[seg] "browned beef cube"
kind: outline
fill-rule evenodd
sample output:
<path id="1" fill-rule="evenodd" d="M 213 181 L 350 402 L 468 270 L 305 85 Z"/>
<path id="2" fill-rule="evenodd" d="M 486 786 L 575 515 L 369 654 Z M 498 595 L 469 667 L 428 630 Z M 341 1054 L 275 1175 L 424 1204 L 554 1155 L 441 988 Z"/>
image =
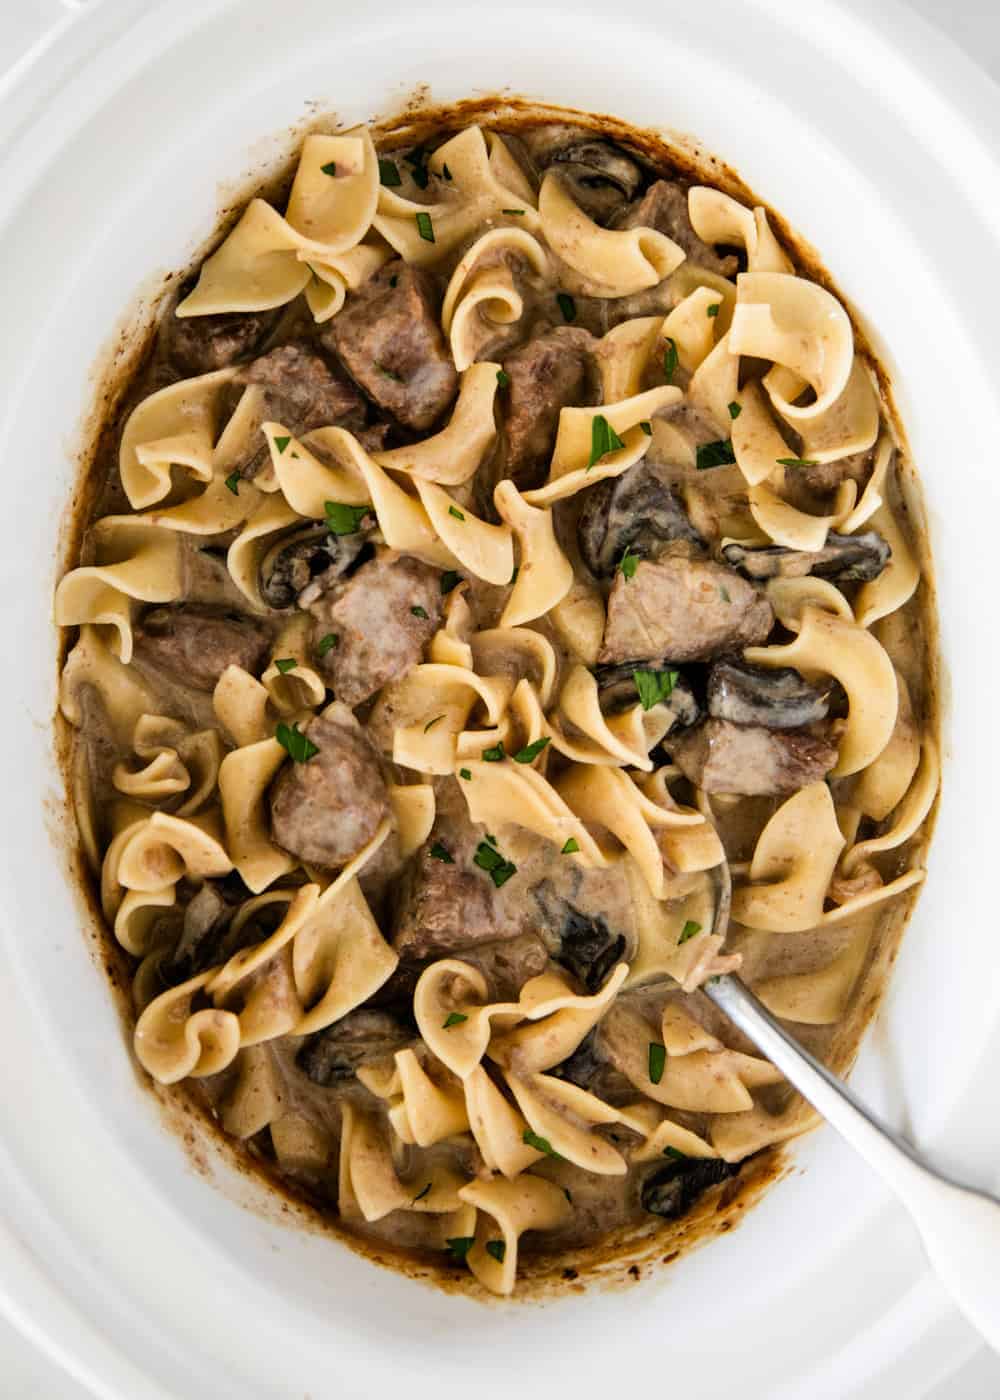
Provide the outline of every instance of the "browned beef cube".
<path id="1" fill-rule="evenodd" d="M 373 836 L 389 809 L 388 796 L 375 751 L 351 712 L 344 705 L 334 704 L 302 726 L 302 731 L 320 751 L 305 762 L 286 762 L 270 787 L 271 828 L 275 843 L 305 863 L 328 868 L 340 867 L 352 859 Z"/>
<path id="2" fill-rule="evenodd" d="M 617 222 L 617 227 L 628 229 L 638 227 L 649 227 L 669 237 L 681 247 L 691 262 L 725 277 L 731 277 L 737 272 L 738 262 L 734 255 L 720 257 L 712 246 L 704 242 L 696 233 L 690 221 L 687 190 L 675 181 L 657 180 L 641 198 L 630 205 Z"/>
<path id="3" fill-rule="evenodd" d="M 335 351 L 358 384 L 381 407 L 407 427 L 417 431 L 427 430 L 449 405 L 457 392 L 458 377 L 440 327 L 432 281 L 423 270 L 394 259 L 356 291 L 349 294 L 345 306 L 320 333 L 325 344 Z"/>
<path id="4" fill-rule="evenodd" d="M 440 572 L 409 556 L 382 556 L 364 564 L 347 580 L 320 597 L 310 608 L 315 618 L 314 637 L 318 653 L 320 641 L 332 634 L 338 641 L 318 655 L 316 663 L 327 676 L 337 698 L 353 708 L 371 696 L 385 684 L 406 674 L 420 659 L 424 647 L 439 626 L 442 614 Z"/>
<path id="5" fill-rule="evenodd" d="M 183 317 L 170 314 L 162 327 L 168 356 L 179 369 L 190 375 L 199 375 L 225 368 L 254 353 L 272 331 L 282 311 L 278 308 L 272 311 L 223 313 L 214 315 Z"/>
<path id="6" fill-rule="evenodd" d="M 199 605 L 180 604 L 153 608 L 144 615 L 136 629 L 135 644 L 137 657 L 160 668 L 193 689 L 205 691 L 213 690 L 223 671 L 232 664 L 255 675 L 262 665 L 270 642 L 268 634 L 249 618 Z"/>
<path id="7" fill-rule="evenodd" d="M 507 474 L 521 487 L 538 485 L 545 476 L 556 438 L 561 408 L 568 406 L 583 406 L 593 401 L 590 385 L 591 352 L 595 342 L 589 332 L 575 327 L 559 327 L 527 343 L 506 358 L 503 364 L 510 381 L 507 391 L 505 430 Z"/>
<path id="8" fill-rule="evenodd" d="M 631 578 L 619 569 L 609 598 L 604 640 L 599 659 L 602 664 L 647 658 L 667 658 L 675 662 L 709 659 L 723 652 L 764 642 L 773 628 L 774 618 L 769 601 L 757 588 L 727 566 L 678 552 L 666 554 L 653 562 L 640 560 Z"/>
<path id="9" fill-rule="evenodd" d="M 671 755 L 684 774 L 706 792 L 758 796 L 787 794 L 823 779 L 837 761 L 837 749 L 833 744 L 804 730 L 775 730 L 758 726 L 737 725 L 725 720 L 711 719 L 668 742 Z"/>

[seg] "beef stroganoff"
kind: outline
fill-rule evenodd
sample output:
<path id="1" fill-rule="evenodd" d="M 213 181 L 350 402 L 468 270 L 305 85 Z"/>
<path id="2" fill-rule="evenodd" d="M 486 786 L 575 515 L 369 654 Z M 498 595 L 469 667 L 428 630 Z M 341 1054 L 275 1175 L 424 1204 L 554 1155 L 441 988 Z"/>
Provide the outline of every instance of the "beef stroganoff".
<path id="1" fill-rule="evenodd" d="M 909 475 L 876 372 L 842 304 L 758 208 L 600 125 L 510 118 L 489 126 L 447 120 L 418 146 L 363 129 L 305 138 L 286 198 L 256 198 L 174 297 L 94 466 L 94 504 L 79 559 L 57 587 L 56 621 L 74 632 L 61 676 L 60 711 L 73 729 L 72 790 L 80 832 L 107 924 L 131 964 L 135 1056 L 159 1084 L 187 1084 L 224 1132 L 356 1236 L 473 1276 L 492 1293 L 511 1293 L 521 1264 L 672 1227 L 698 1203 L 737 1189 L 750 1158 L 812 1126 L 813 1114 L 699 990 L 709 978 L 736 969 L 808 1047 L 841 1069 L 849 1062 L 916 884 L 938 782 L 931 605 Z"/>

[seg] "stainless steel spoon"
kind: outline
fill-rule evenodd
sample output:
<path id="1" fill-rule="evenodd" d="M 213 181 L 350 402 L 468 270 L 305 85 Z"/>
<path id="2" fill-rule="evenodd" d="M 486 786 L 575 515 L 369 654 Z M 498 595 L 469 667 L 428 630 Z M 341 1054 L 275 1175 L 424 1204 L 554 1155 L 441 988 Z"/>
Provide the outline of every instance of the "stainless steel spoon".
<path id="1" fill-rule="evenodd" d="M 929 1260 L 962 1312 L 996 1350 L 1000 1351 L 1000 1199 L 955 1181 L 933 1168 L 914 1148 L 880 1121 L 843 1082 L 797 1043 L 736 975 L 723 975 L 706 984 L 702 990 L 757 1047 L 824 1118 L 878 1172 L 908 1210 L 920 1234 Z"/>

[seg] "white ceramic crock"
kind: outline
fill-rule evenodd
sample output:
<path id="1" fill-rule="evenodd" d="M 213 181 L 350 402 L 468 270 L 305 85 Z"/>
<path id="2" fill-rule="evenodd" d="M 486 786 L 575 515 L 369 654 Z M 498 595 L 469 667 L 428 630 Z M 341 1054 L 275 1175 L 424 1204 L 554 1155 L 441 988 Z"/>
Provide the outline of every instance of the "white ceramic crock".
<path id="1" fill-rule="evenodd" d="M 685 7 L 656 0 L 386 1 L 361 7 L 338 0 L 105 0 L 80 10 L 0 95 L 0 384 L 2 388 L 3 850 L 0 1052 L 0 1296 L 10 1316 L 101 1397 L 356 1397 L 404 1387 L 411 1400 L 471 1392 L 482 1400 L 647 1390 L 697 1397 L 919 1396 L 975 1344 L 925 1270 L 910 1228 L 875 1181 L 827 1131 L 798 1145 L 797 1170 L 735 1233 L 638 1288 L 539 1307 L 479 1307 L 376 1269 L 336 1244 L 247 1211 L 232 1198 L 242 1187 L 205 1181 L 135 1081 L 106 988 L 87 947 L 47 829 L 56 776 L 48 738 L 55 672 L 50 607 L 59 525 L 71 487 L 73 451 L 94 365 L 118 319 L 152 272 L 180 267 L 214 222 L 219 184 L 244 172 L 313 101 L 352 122 L 389 109 L 424 81 L 439 101 L 499 88 L 694 133 L 802 230 L 880 335 L 928 494 L 948 673 L 946 786 L 929 879 L 902 953 L 887 1008 L 862 1057 L 856 1081 L 888 1114 L 975 1182 L 996 1187 L 1000 1135 L 991 1062 L 1000 1042 L 997 918 L 996 558 L 1000 423 L 994 371 L 1000 310 L 1000 172 L 989 147 L 1000 127 L 997 96 L 962 58 L 885 0 L 874 18 L 847 1 L 707 0 Z"/>

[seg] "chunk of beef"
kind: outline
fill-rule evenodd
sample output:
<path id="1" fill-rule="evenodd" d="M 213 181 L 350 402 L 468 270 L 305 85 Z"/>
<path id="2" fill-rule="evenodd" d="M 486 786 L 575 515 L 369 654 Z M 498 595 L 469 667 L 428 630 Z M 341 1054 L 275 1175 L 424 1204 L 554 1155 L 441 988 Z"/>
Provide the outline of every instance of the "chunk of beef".
<path id="1" fill-rule="evenodd" d="M 733 570 L 725 566 L 678 552 L 664 555 L 654 562 L 640 561 L 631 579 L 621 571 L 617 572 L 608 603 L 606 627 L 599 662 L 603 664 L 666 656 L 675 662 L 710 659 L 724 652 L 765 642 L 774 624 L 774 614 L 766 597 Z"/>
<path id="2" fill-rule="evenodd" d="M 379 406 L 391 414 L 402 424 L 415 431 L 427 430 L 449 405 L 457 392 L 458 378 L 440 327 L 433 284 L 424 270 L 397 259 L 388 263 L 356 291 L 349 293 L 343 309 L 321 330 L 321 340 L 337 353 L 354 379 Z"/>
<path id="3" fill-rule="evenodd" d="M 384 1060 L 414 1040 L 414 1031 L 387 1012 L 362 1007 L 351 1012 L 330 1026 L 308 1037 L 301 1046 L 296 1056 L 296 1065 L 312 1082 L 322 1087 L 330 1087 L 354 1077 L 360 1066 Z"/>
<path id="4" fill-rule="evenodd" d="M 502 362 L 510 383 L 507 388 L 505 429 L 507 474 L 522 488 L 536 486 L 545 475 L 557 435 L 559 415 L 564 406 L 584 406 L 594 401 L 591 383 L 591 357 L 595 342 L 589 331 L 565 325 L 529 341 Z"/>
<path id="5" fill-rule="evenodd" d="M 682 1158 L 670 1162 L 646 1178 L 641 1188 L 640 1198 L 644 1210 L 666 1219 L 677 1219 L 685 1215 L 704 1192 L 735 1175 L 740 1166 L 712 1158 Z"/>
<path id="6" fill-rule="evenodd" d="M 578 539 L 582 558 L 595 577 L 611 577 L 627 549 L 638 556 L 655 555 L 663 544 L 681 539 L 699 546 L 703 541 L 688 517 L 679 495 L 672 487 L 668 467 L 649 461 L 648 456 L 619 477 L 607 479 L 587 490 L 578 522 Z"/>
<path id="7" fill-rule="evenodd" d="M 681 247 L 691 262 L 727 278 L 735 275 L 739 262 L 733 254 L 720 257 L 712 246 L 704 242 L 696 233 L 690 221 L 687 190 L 677 182 L 657 179 L 641 198 L 626 209 L 616 221 L 615 226 L 624 229 L 648 227 L 668 236 Z"/>
<path id="8" fill-rule="evenodd" d="M 362 396 L 340 369 L 332 365 L 308 343 L 295 341 L 280 346 L 253 361 L 236 375 L 236 386 L 257 386 L 261 391 L 260 421 L 278 421 L 294 435 L 300 436 L 316 428 L 335 425 L 357 430 L 364 424 L 366 409 Z M 245 478 L 253 478 L 269 460 L 268 444 L 255 436 L 246 458 L 237 465 Z"/>
<path id="9" fill-rule="evenodd" d="M 614 713 L 636 705 L 639 696 L 634 674 L 640 666 L 636 663 L 599 667 L 595 669 L 601 707 L 604 713 Z M 691 685 L 685 677 L 675 671 L 676 679 L 665 704 L 673 715 L 672 730 L 690 727 L 701 718 L 701 708 Z M 641 668 L 660 672 L 672 670 L 669 658 L 647 660 L 641 663 Z"/>
<path id="10" fill-rule="evenodd" d="M 316 621 L 314 631 L 315 643 L 331 634 L 339 638 L 336 644 L 317 658 L 316 664 L 329 679 L 336 696 L 348 706 L 357 706 L 390 681 L 405 675 L 420 659 L 422 651 L 440 624 L 443 611 L 439 571 L 409 556 L 382 556 L 365 563 L 347 580 L 319 598 L 310 608 Z"/>
<path id="11" fill-rule="evenodd" d="M 754 725 L 737 725 L 726 720 L 710 719 L 701 725 L 666 742 L 673 760 L 693 783 L 707 792 L 757 796 L 789 794 L 824 778 L 837 761 L 837 749 L 831 742 L 802 730 L 775 730 Z"/>
<path id="12" fill-rule="evenodd" d="M 253 354 L 273 330 L 281 313 L 281 307 L 271 311 L 222 313 L 213 315 L 182 317 L 170 314 L 162 326 L 167 354 L 178 369 L 191 376 L 217 371 Z"/>
<path id="13" fill-rule="evenodd" d="M 373 836 L 389 809 L 387 792 L 376 755 L 360 725 L 344 704 L 335 703 L 301 727 L 320 751 L 305 762 L 288 762 L 281 768 L 269 792 L 272 835 L 277 844 L 306 863 L 328 868 L 342 866 L 352 859 Z"/>
<path id="14" fill-rule="evenodd" d="M 369 532 L 365 530 L 343 535 L 334 535 L 325 524 L 316 524 L 282 537 L 264 554 L 259 567 L 260 596 L 269 607 L 283 610 L 296 605 L 304 609 L 343 576 L 357 559 L 365 545 Z"/>
<path id="15" fill-rule="evenodd" d="M 829 712 L 829 685 L 824 691 L 810 684 L 793 668 L 770 669 L 732 661 L 718 661 L 711 667 L 707 687 L 708 711 L 711 717 L 741 725 L 756 725 L 782 730 L 803 728 L 824 720 Z"/>
<path id="16" fill-rule="evenodd" d="M 780 546 L 753 548 L 734 543 L 726 546 L 723 552 L 726 560 L 753 579 L 812 576 L 835 579 L 839 582 L 866 582 L 877 578 L 888 564 L 891 554 L 891 547 L 878 532 L 870 531 L 856 535 L 842 535 L 829 531 L 823 548 L 817 551 L 796 550 Z"/>
<path id="17" fill-rule="evenodd" d="M 211 691 L 228 665 L 235 665 L 255 675 L 261 667 L 269 645 L 268 633 L 251 619 L 233 613 L 195 604 L 179 604 L 153 608 L 144 614 L 135 632 L 136 654 L 196 690 Z"/>

